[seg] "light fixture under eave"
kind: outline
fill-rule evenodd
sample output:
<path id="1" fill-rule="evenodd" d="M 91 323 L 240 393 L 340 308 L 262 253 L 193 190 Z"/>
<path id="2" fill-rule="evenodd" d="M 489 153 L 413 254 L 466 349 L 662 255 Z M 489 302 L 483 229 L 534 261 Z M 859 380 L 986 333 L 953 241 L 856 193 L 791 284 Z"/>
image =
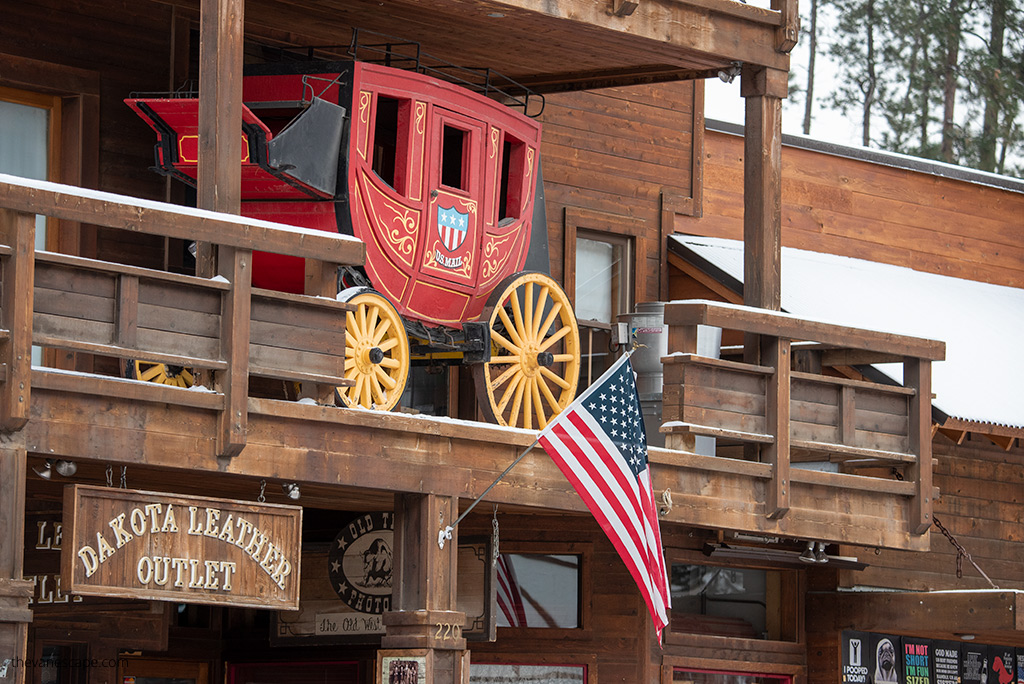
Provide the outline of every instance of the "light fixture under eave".
<path id="1" fill-rule="evenodd" d="M 738 62 L 733 62 L 729 68 L 720 69 L 717 73 L 719 79 L 726 83 L 732 83 L 736 77 L 741 73 L 741 64 Z"/>
<path id="2" fill-rule="evenodd" d="M 77 471 L 77 465 L 74 461 L 46 459 L 42 466 L 35 466 L 31 469 L 40 477 L 47 480 L 52 480 L 53 474 L 55 472 L 64 477 L 72 477 Z"/>
<path id="3" fill-rule="evenodd" d="M 282 488 L 285 494 L 289 499 L 298 500 L 301 496 L 300 488 L 298 483 L 283 483 Z"/>
<path id="4" fill-rule="evenodd" d="M 802 553 L 795 550 L 777 548 L 744 546 L 732 546 L 722 543 L 706 543 L 703 549 L 704 555 L 717 560 L 732 560 L 763 564 L 772 566 L 800 568 L 805 567 L 807 562 L 821 563 L 821 561 L 804 561 L 801 557 Z M 863 570 L 870 565 L 853 557 L 837 556 L 829 556 L 822 551 L 825 556 L 830 567 L 837 569 Z"/>
<path id="5" fill-rule="evenodd" d="M 77 471 L 77 465 L 74 461 L 66 460 L 59 460 L 54 464 L 54 468 L 59 475 L 66 477 L 72 477 Z"/>
<path id="6" fill-rule="evenodd" d="M 33 466 L 32 470 L 41 478 L 48 480 L 52 479 L 53 469 L 52 471 L 53 463 L 51 459 L 47 459 L 43 466 Z"/>
<path id="7" fill-rule="evenodd" d="M 814 552 L 814 542 L 808 541 L 805 549 L 799 555 L 799 560 L 806 563 L 814 563 L 818 562 Z"/>

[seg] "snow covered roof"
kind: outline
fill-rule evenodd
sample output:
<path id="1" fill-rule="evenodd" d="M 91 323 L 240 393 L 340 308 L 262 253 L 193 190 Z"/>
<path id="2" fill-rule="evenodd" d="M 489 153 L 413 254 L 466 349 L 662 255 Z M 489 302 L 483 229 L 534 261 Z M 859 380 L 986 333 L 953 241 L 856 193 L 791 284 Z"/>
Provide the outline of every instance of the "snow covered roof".
<path id="1" fill-rule="evenodd" d="M 911 269 L 852 258 L 783 247 L 782 254 L 782 309 L 797 316 L 848 326 L 938 340 L 946 342 L 946 360 L 932 364 L 933 405 L 949 417 L 1024 429 L 1024 290 L 916 271 Z M 675 235 L 669 237 L 672 251 L 689 251 L 725 281 L 743 282 L 743 242 L 734 240 Z M 902 380 L 902 366 L 887 363 L 876 367 L 895 380 Z"/>

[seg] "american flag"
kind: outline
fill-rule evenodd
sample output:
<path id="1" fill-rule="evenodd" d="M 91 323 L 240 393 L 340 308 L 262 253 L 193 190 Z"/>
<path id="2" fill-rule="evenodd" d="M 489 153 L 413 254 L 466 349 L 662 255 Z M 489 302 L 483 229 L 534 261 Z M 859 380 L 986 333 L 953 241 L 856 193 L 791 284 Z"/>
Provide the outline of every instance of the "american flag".
<path id="1" fill-rule="evenodd" d="M 641 592 L 651 615 L 660 641 L 670 605 L 669 586 L 648 462 L 645 429 L 631 365 L 627 354 L 620 359 L 542 431 L 538 440 L 582 498 L 619 553 Z"/>

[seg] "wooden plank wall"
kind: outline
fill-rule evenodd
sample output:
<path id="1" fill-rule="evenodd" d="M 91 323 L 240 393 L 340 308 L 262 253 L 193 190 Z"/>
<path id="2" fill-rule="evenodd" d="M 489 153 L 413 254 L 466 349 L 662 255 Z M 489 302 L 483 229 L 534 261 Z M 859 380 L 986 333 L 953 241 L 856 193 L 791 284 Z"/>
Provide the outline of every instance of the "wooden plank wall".
<path id="1" fill-rule="evenodd" d="M 694 195 L 694 102 L 698 103 L 698 121 L 702 122 L 703 88 L 690 81 L 652 86 L 607 89 L 547 96 L 542 122 L 544 128 L 542 154 L 552 275 L 560 281 L 568 280 L 562 268 L 566 252 L 565 217 L 567 209 L 581 210 L 604 219 L 598 229 L 618 226 L 617 230 L 633 237 L 637 258 L 634 302 L 659 301 L 664 258 L 664 242 L 660 216 L 663 194 L 688 198 Z"/>
<path id="2" fill-rule="evenodd" d="M 934 463 L 934 482 L 941 494 L 935 501 L 934 516 L 964 547 L 998 587 L 1020 587 L 1024 582 L 1024 502 L 1021 496 L 1024 477 L 1024 448 L 1017 447 L 1008 452 L 996 446 L 983 436 L 970 435 L 959 447 L 939 434 L 933 441 Z M 863 549 L 852 549 L 852 554 L 861 556 L 871 567 L 859 572 L 845 572 L 840 575 L 841 586 L 857 585 L 919 591 L 938 590 L 988 589 L 992 587 L 965 559 L 962 578 L 956 578 L 956 548 L 934 526 L 931 533 L 931 549 L 927 553 L 881 550 L 879 554 Z"/>
<path id="3" fill-rule="evenodd" d="M 899 168 L 784 146 L 782 153 L 782 242 L 786 246 L 847 256 L 913 268 L 922 271 L 1014 287 L 1024 287 L 1024 250 L 1019 219 L 1024 211 L 1024 194 Z M 705 134 L 703 218 L 675 215 L 675 232 L 742 240 L 742 210 L 743 137 L 709 130 Z"/>
<path id="4" fill-rule="evenodd" d="M 3 20 L 0 24 L 0 52 L 96 74 L 100 84 L 98 189 L 146 198 L 164 199 L 165 180 L 147 169 L 153 165 L 154 132 L 122 102 L 134 91 L 169 91 L 173 9 L 166 5 L 145 0 L 125 3 L 112 3 L 107 0 L 83 0 L 70 3 L 60 0 L 27 0 L 5 4 Z M 97 252 L 111 260 L 159 268 L 163 267 L 163 238 L 138 235 L 127 241 L 123 233 L 101 230 L 97 237 Z M 5 74 L 0 73 L 0 85 L 4 82 Z M 83 164 L 94 163 L 98 160 L 83 160 Z"/>

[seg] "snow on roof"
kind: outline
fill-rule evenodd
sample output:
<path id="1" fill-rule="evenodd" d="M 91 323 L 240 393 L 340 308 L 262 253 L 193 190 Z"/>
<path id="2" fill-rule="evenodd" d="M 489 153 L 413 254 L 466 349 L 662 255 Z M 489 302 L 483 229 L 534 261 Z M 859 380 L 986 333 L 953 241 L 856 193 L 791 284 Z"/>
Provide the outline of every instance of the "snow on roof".
<path id="1" fill-rule="evenodd" d="M 938 340 L 946 342 L 946 360 L 932 364 L 933 405 L 950 417 L 1024 428 L 1024 290 L 916 271 L 911 269 L 846 257 L 782 247 L 782 309 L 801 317 L 843 325 Z M 734 240 L 675 235 L 669 239 L 703 259 L 737 281 L 743 282 L 743 242 Z M 876 366 L 896 381 L 902 380 L 902 366 L 889 364 Z"/>

